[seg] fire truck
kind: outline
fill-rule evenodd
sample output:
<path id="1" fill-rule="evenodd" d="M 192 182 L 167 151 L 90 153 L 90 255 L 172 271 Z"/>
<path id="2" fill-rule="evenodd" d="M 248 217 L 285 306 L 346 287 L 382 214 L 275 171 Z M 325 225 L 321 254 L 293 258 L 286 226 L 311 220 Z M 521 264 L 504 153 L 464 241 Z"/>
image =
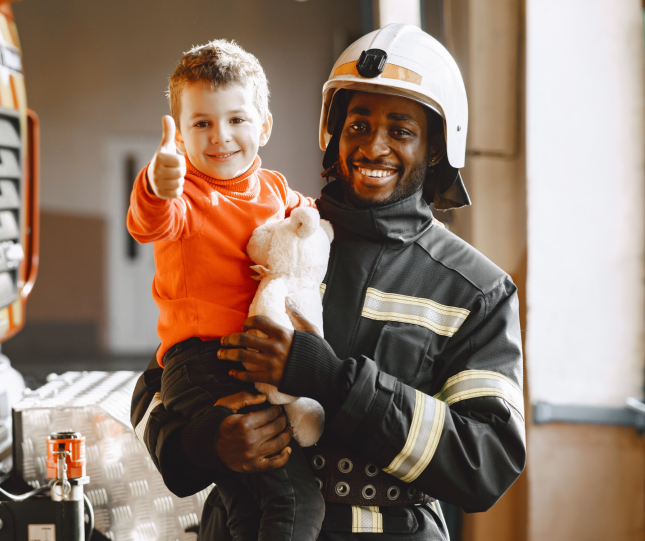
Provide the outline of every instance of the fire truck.
<path id="1" fill-rule="evenodd" d="M 10 1 L 0 1 L 0 342 L 6 341 L 21 330 L 25 322 L 27 300 L 35 282 L 38 266 L 39 214 L 39 124 L 37 115 L 28 107 L 19 39 Z M 0 355 L 0 478 L 11 468 L 11 406 L 21 398 L 24 388 L 23 378 L 12 367 L 6 356 Z"/>

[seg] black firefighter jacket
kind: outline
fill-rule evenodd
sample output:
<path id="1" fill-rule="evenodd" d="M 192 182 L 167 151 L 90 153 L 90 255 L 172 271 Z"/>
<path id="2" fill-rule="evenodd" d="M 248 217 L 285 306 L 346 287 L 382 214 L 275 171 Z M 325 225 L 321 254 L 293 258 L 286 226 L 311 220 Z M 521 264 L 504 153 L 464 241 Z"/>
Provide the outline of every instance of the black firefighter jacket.
<path id="1" fill-rule="evenodd" d="M 420 192 L 395 204 L 360 211 L 343 205 L 338 180 L 327 185 L 317 203 L 322 217 L 332 222 L 335 234 L 326 277 L 320 291 L 323 296 L 325 341 L 307 333 L 296 332 L 281 391 L 318 400 L 325 408 L 326 426 L 319 446 L 351 451 L 426 494 L 472 512 L 489 509 L 521 474 L 526 461 L 521 341 L 516 288 L 508 275 L 463 241 L 436 223 Z M 151 363 L 134 390 L 131 420 L 170 490 L 182 497 L 197 492 L 210 484 L 209 468 L 223 469 L 214 456 L 209 463 L 185 458 L 191 454 L 181 438 L 202 438 L 202 449 L 213 449 L 214 436 L 204 419 L 189 423 L 164 410 L 158 397 L 161 369 Z M 328 503 L 320 540 L 361 539 L 363 533 L 382 533 L 381 539 L 443 540 L 448 538 L 437 504 L 401 507 L 362 507 Z M 215 490 L 204 510 L 202 538 L 217 539 L 217 529 L 225 527 Z"/>

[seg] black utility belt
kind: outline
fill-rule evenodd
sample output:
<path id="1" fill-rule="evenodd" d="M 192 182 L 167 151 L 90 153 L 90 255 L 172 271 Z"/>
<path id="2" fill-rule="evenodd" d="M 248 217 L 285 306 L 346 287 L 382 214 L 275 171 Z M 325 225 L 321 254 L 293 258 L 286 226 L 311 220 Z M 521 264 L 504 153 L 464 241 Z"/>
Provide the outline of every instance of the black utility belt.
<path id="1" fill-rule="evenodd" d="M 326 502 L 365 506 L 403 506 L 428 503 L 435 500 L 417 489 L 382 471 L 375 465 L 367 462 L 356 454 L 343 451 L 312 446 L 303 449 L 313 470 L 316 480 Z"/>

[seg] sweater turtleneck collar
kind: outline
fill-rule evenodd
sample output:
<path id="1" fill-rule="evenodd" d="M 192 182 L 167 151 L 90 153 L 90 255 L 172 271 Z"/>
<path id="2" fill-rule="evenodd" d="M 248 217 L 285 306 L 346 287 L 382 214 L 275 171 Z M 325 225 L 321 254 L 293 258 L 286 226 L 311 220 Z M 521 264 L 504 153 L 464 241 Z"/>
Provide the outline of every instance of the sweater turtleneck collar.
<path id="1" fill-rule="evenodd" d="M 198 177 L 206 182 L 217 191 L 223 195 L 245 200 L 250 200 L 259 195 L 260 189 L 260 183 L 256 173 L 262 163 L 258 155 L 247 171 L 237 177 L 228 180 L 224 180 L 213 178 L 199 171 L 190 161 L 186 153 L 187 175 Z"/>
<path id="2" fill-rule="evenodd" d="M 364 209 L 357 209 L 344 204 L 342 185 L 337 179 L 323 188 L 321 197 L 316 203 L 322 217 L 330 221 L 336 230 L 342 229 L 352 236 L 356 235 L 372 241 L 385 242 L 395 244 L 407 244 L 415 241 L 433 224 L 433 215 L 428 205 L 423 198 L 421 189 L 407 198 L 384 206 Z"/>

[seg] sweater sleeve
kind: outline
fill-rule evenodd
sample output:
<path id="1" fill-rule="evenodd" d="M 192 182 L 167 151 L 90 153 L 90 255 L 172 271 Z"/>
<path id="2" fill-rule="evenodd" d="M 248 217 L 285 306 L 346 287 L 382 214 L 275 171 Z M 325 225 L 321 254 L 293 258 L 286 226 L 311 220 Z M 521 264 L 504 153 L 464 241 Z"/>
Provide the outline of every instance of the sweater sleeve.
<path id="1" fill-rule="evenodd" d="M 151 188 L 147 174 L 148 166 L 146 165 L 136 178 L 130 199 L 130 205 L 127 217 L 127 228 L 131 235 L 141 244 L 158 241 L 172 241 L 192 236 L 201 225 L 202 217 L 197 208 L 196 202 L 189 194 L 190 186 L 188 182 L 184 186 L 184 192 L 181 197 L 169 200 L 162 199 L 156 196 Z"/>
<path id="2" fill-rule="evenodd" d="M 471 329 L 461 328 L 460 337 L 445 353 L 445 361 L 452 369 L 431 385 L 440 392 L 432 395 L 405 384 L 378 368 L 374 361 L 364 356 L 357 359 L 339 360 L 331 348 L 317 335 L 296 331 L 280 392 L 318 399 L 326 412 L 326 428 L 367 459 L 388 473 L 442 501 L 460 506 L 468 511 L 483 511 L 491 507 L 513 483 L 523 470 L 526 458 L 522 387 L 522 359 L 517 297 L 513 283 L 508 282 L 493 290 L 483 301 L 486 308 L 481 318 L 473 319 Z"/>
<path id="3" fill-rule="evenodd" d="M 311 207 L 316 208 L 315 199 L 310 197 L 307 197 L 287 187 L 287 197 L 285 213 L 287 218 L 293 210 L 298 207 L 303 206 Z"/>

